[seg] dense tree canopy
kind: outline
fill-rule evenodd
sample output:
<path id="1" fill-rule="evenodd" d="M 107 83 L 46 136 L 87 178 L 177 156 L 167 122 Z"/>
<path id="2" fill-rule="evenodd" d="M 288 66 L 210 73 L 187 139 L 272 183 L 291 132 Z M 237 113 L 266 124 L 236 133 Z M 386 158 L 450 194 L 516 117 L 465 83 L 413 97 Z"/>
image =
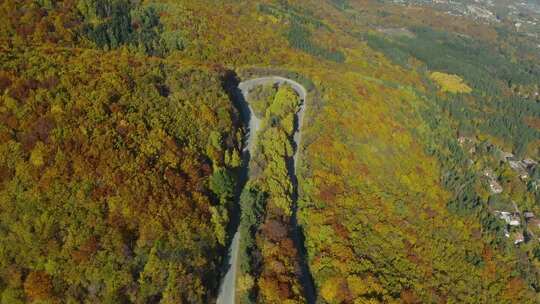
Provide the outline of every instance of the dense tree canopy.
<path id="1" fill-rule="evenodd" d="M 36 48 L 14 48 L 0 54 L 2 86 L 0 110 L 0 177 L 0 281 L 2 302 L 11 303 L 34 300 L 53 301 L 77 301 L 81 299 L 98 302 L 183 302 L 206 302 L 214 297 L 219 278 L 214 275 L 221 265 L 226 226 L 228 222 L 227 205 L 234 187 L 234 178 L 224 160 L 225 154 L 237 154 L 236 113 L 223 88 L 221 72 L 167 64 L 128 53 L 125 49 L 114 52 L 60 49 L 45 46 Z"/>
<path id="2" fill-rule="evenodd" d="M 20 1 L 8 0 L 0 2 L 0 263 L 0 303 L 159 303 L 201 303 L 214 302 L 230 236 L 236 203 L 240 206 L 241 257 L 237 293 L 243 301 L 262 303 L 303 303 L 307 297 L 301 277 L 306 263 L 320 303 L 538 303 L 540 256 L 540 244 L 530 240 L 516 247 L 505 235 L 506 224 L 491 213 L 490 206 L 516 204 L 519 208 L 540 214 L 539 167 L 531 169 L 525 182 L 496 154 L 512 151 L 517 158 L 540 158 L 540 110 L 538 100 L 540 58 L 520 34 L 500 23 L 497 27 L 444 14 L 427 7 L 393 5 L 373 0 L 204 0 L 154 1 L 106 0 Z M 241 164 L 242 136 L 240 117 L 234 107 L 235 70 L 241 78 L 278 75 L 295 79 L 309 90 L 300 147 L 291 141 L 300 99 L 289 86 L 256 87 L 249 99 L 262 122 L 250 168 L 254 178 L 239 190 L 238 168 Z M 482 171 L 489 166 L 505 191 L 496 195 L 491 194 Z M 291 158 L 295 149 L 299 149 L 298 186 L 291 175 Z M 473 147 L 459 144 L 459 136 L 474 139 Z M 307 250 L 307 261 L 303 259 L 301 242 Z"/>

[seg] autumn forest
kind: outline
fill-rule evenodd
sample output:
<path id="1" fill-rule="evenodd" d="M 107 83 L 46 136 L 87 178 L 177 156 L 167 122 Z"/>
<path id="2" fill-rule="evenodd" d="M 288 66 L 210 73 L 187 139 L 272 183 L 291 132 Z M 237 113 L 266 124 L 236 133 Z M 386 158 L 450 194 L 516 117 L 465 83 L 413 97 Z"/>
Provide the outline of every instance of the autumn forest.
<path id="1" fill-rule="evenodd" d="M 434 6 L 409 1 L 365 0 L 1 0 L 0 9 L 0 303 L 307 303 L 311 304 L 440 303 L 540 303 L 540 47 L 540 43 L 500 15 L 497 22 L 449 14 Z M 242 86 L 251 80 L 261 80 L 248 89 Z"/>

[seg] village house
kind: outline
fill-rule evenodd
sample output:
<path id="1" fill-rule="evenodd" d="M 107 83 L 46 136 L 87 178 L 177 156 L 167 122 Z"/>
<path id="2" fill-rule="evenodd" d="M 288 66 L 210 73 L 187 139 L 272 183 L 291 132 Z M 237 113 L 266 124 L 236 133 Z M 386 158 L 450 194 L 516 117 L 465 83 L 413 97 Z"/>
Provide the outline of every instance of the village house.
<path id="1" fill-rule="evenodd" d="M 494 211 L 494 214 L 498 216 L 501 219 L 505 221 L 508 225 L 513 226 L 519 226 L 520 224 L 520 218 L 519 213 L 515 212 L 513 213 L 506 211 L 500 211 L 496 210 L 498 211 Z"/>
<path id="2" fill-rule="evenodd" d="M 526 167 L 523 162 L 516 160 L 512 160 L 508 162 L 510 166 L 513 170 L 517 172 L 522 180 L 529 178 L 529 174 L 527 171 Z"/>
<path id="3" fill-rule="evenodd" d="M 511 226 L 519 226 L 520 224 L 520 218 L 519 213 L 514 213 L 510 215 L 510 218 L 508 222 L 507 223 Z"/>
<path id="4" fill-rule="evenodd" d="M 508 162 L 511 168 L 517 171 L 521 170 L 525 170 L 525 168 L 521 162 L 517 160 L 511 160 Z"/>
<path id="5" fill-rule="evenodd" d="M 500 151 L 502 152 L 502 156 L 503 160 L 508 161 L 514 159 L 514 154 L 513 154 L 509 152 Z"/>
<path id="6" fill-rule="evenodd" d="M 489 168 L 485 168 L 483 172 L 483 175 L 491 179 L 494 179 L 495 178 L 495 174 L 493 170 L 494 169 Z"/>
<path id="7" fill-rule="evenodd" d="M 467 143 L 474 143 L 474 139 L 468 137 L 462 136 L 461 135 L 458 139 L 458 143 L 461 145 L 463 145 Z"/>
<path id="8" fill-rule="evenodd" d="M 516 232 L 514 232 L 513 236 L 515 246 L 516 245 L 520 243 L 524 242 L 525 239 L 523 233 L 518 231 Z"/>
<path id="9" fill-rule="evenodd" d="M 503 188 L 502 187 L 495 179 L 490 179 L 489 184 L 490 189 L 493 194 L 498 194 L 503 192 Z"/>
<path id="10" fill-rule="evenodd" d="M 529 170 L 530 170 L 538 164 L 537 162 L 529 158 L 522 160 L 522 164 Z"/>

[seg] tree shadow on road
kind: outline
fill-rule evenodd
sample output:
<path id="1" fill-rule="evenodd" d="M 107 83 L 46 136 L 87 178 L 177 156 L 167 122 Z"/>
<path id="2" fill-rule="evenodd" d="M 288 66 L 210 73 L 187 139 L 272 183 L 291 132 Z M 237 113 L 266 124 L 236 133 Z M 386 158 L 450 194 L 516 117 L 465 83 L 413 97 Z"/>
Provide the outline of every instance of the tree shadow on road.
<path id="1" fill-rule="evenodd" d="M 219 287 L 218 294 L 220 293 L 223 284 L 223 280 L 225 276 L 231 268 L 231 263 L 232 243 L 233 237 L 238 230 L 241 216 L 240 197 L 242 191 L 248 179 L 248 170 L 250 159 L 250 151 L 246 148 L 242 150 L 241 157 L 242 160 L 241 165 L 236 171 L 237 183 L 233 200 L 229 210 L 229 223 L 227 227 L 227 250 L 222 253 L 224 257 L 219 276 Z M 236 124 L 244 126 L 249 126 L 249 122 L 251 118 L 251 114 L 247 102 L 238 86 L 239 82 L 236 72 L 228 70 L 222 79 L 223 87 L 238 112 L 239 116 L 233 118 Z M 243 148 L 247 146 L 247 136 L 244 136 L 241 146 Z"/>

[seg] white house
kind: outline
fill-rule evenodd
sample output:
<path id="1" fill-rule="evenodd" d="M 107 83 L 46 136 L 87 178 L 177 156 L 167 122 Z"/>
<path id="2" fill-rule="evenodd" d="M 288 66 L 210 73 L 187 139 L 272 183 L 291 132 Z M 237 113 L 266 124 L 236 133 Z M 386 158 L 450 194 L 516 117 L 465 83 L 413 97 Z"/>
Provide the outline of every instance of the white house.
<path id="1" fill-rule="evenodd" d="M 489 186 L 492 193 L 497 194 L 504 192 L 502 187 L 496 180 L 492 179 L 489 182 Z"/>

